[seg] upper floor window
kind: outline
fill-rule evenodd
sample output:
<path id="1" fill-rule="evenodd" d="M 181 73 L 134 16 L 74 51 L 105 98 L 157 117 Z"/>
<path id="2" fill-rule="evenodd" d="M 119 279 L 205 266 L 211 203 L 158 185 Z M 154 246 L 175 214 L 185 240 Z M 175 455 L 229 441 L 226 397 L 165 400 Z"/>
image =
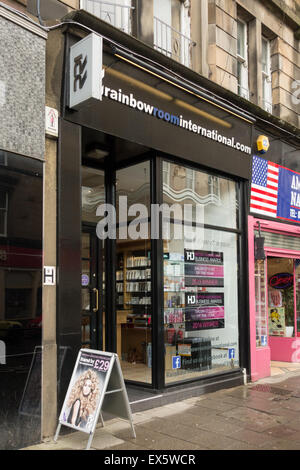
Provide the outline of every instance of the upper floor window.
<path id="1" fill-rule="evenodd" d="M 271 67 L 271 60 L 270 45 L 270 41 L 262 36 L 262 104 L 264 109 L 272 114 L 272 88 Z"/>
<path id="2" fill-rule="evenodd" d="M 133 8 L 131 4 L 131 0 L 112 0 L 108 1 L 96 0 L 80 0 L 80 8 L 83 9 L 118 28 L 131 35 L 131 14 Z"/>
<path id="3" fill-rule="evenodd" d="M 249 90 L 248 67 L 248 32 L 247 23 L 240 19 L 238 19 L 237 22 L 237 67 L 238 89 L 238 94 L 244 98 L 249 99 Z"/>
<path id="4" fill-rule="evenodd" d="M 154 22 L 154 47 L 164 54 L 188 66 L 190 65 L 191 48 L 193 44 L 190 37 L 190 18 L 189 14 L 190 0 L 153 0 Z"/>

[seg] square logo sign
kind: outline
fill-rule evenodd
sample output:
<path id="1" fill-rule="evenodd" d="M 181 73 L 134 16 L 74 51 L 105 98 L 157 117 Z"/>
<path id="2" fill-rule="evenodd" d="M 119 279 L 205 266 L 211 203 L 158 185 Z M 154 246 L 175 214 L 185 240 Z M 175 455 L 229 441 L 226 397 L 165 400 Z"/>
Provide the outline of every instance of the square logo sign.
<path id="1" fill-rule="evenodd" d="M 103 72 L 102 68 L 103 48 L 103 39 L 98 35 L 93 33 L 79 41 L 70 47 L 70 66 L 69 89 L 70 93 L 69 100 L 69 107 L 76 109 L 81 106 L 87 105 L 95 100 L 102 100 L 102 84 Z"/>

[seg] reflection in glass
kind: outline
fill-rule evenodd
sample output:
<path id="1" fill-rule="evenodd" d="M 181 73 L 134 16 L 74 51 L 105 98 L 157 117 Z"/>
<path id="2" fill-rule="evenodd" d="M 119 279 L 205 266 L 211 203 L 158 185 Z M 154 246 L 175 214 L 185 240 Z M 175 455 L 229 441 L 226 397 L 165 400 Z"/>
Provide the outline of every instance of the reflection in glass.
<path id="1" fill-rule="evenodd" d="M 236 228 L 237 224 L 237 195 L 235 182 L 222 178 L 164 161 L 163 164 L 163 182 L 164 202 L 171 205 L 175 203 L 180 205 L 191 204 L 193 207 L 193 222 L 196 222 L 196 206 L 201 206 L 203 214 L 203 220 L 197 222 L 230 228 Z"/>
<path id="2" fill-rule="evenodd" d="M 90 256 L 90 238 L 88 233 L 82 233 L 81 240 L 81 255 L 83 259 L 88 259 Z"/>
<path id="3" fill-rule="evenodd" d="M 99 219 L 96 215 L 96 211 L 99 205 L 105 203 L 105 196 L 104 175 L 103 171 L 92 168 L 86 167 L 82 167 L 82 185 L 81 189 L 82 193 L 82 221 L 84 222 L 97 223 Z"/>
<path id="4" fill-rule="evenodd" d="M 0 334 L 0 418 L 2 432 L 0 432 L 0 449 L 19 449 L 40 440 L 41 395 L 41 364 L 42 308 L 42 281 L 41 277 L 42 261 L 42 200 L 43 194 L 42 163 L 37 161 L 0 151 L 0 170 L 1 174 L 0 195 Z"/>

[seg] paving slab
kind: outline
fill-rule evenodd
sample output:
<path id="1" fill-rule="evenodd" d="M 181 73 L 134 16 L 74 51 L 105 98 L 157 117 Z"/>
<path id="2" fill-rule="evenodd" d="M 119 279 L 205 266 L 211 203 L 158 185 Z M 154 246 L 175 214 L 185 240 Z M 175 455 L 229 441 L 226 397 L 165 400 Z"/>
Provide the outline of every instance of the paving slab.
<path id="1" fill-rule="evenodd" d="M 185 399 L 153 408 L 134 412 L 133 416 L 136 438 L 133 438 L 129 422 L 118 419 L 105 420 L 104 429 L 100 424 L 97 428 L 91 446 L 91 450 L 121 452 L 174 450 L 191 452 L 201 450 L 300 450 L 300 367 L 286 364 L 279 364 L 280 373 L 263 380 L 198 396 L 189 396 Z M 51 439 L 34 446 L 28 447 L 24 450 L 82 450 L 86 448 L 88 435 L 80 432 L 65 432 L 60 435 L 56 443 Z"/>

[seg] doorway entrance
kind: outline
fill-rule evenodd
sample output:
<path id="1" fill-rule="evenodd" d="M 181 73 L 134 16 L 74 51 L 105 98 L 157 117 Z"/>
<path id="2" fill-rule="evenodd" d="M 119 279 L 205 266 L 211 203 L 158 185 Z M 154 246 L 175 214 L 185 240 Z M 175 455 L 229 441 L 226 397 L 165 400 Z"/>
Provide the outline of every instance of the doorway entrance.
<path id="1" fill-rule="evenodd" d="M 271 362 L 300 363 L 300 227 L 272 221 L 260 219 L 248 216 L 249 282 L 250 335 L 251 369 L 251 380 L 255 381 L 271 375 Z M 262 246 L 257 244 L 259 239 Z"/>
<path id="2" fill-rule="evenodd" d="M 150 219 L 146 217 L 136 221 L 136 217 L 129 214 L 128 220 L 124 219 L 125 214 L 119 202 L 125 198 L 129 208 L 138 203 L 148 210 L 150 206 L 150 161 L 146 160 L 139 163 L 116 170 L 116 183 L 114 188 L 116 196 L 116 235 L 122 232 L 122 237 L 117 235 L 115 239 L 100 240 L 97 233 L 97 225 L 102 218 L 96 213 L 100 205 L 106 202 L 105 173 L 103 170 L 82 165 L 81 172 L 82 210 L 81 267 L 82 312 L 81 317 L 81 341 L 82 347 L 118 353 L 124 377 L 128 381 L 150 385 L 152 381 L 152 298 L 151 281 L 152 277 L 151 262 Z M 107 243 L 114 244 L 115 256 L 108 262 Z M 140 231 L 147 232 L 148 236 L 144 239 L 139 238 Z M 107 289 L 107 295 L 105 303 L 105 289 Z M 111 345 L 115 345 L 113 350 Z"/>
<path id="3" fill-rule="evenodd" d="M 82 302 L 81 333 L 81 343 L 83 348 L 87 348 L 99 350 L 104 350 L 104 337 L 105 339 L 104 329 L 104 261 L 102 241 L 97 238 L 95 231 L 92 227 L 83 226 L 82 237 L 82 263 L 81 280 Z"/>
<path id="4" fill-rule="evenodd" d="M 300 334 L 300 302 L 299 298 L 300 294 L 299 288 L 300 278 L 300 259 L 289 256 L 267 256 L 267 273 L 268 325 L 269 341 L 272 361 L 295 362 L 300 362 L 297 344 L 295 340 Z"/>
<path id="5" fill-rule="evenodd" d="M 96 234 L 96 223 L 97 225 L 96 210 L 98 205 L 105 202 L 105 176 L 103 170 L 82 166 L 81 175 L 82 229 L 81 242 L 81 296 L 82 300 L 81 313 L 81 343 L 83 348 L 87 348 L 101 350 L 105 350 L 105 334 L 104 325 L 105 321 L 104 300 L 105 271 L 104 262 L 104 246 L 103 241 L 98 238 Z"/>

